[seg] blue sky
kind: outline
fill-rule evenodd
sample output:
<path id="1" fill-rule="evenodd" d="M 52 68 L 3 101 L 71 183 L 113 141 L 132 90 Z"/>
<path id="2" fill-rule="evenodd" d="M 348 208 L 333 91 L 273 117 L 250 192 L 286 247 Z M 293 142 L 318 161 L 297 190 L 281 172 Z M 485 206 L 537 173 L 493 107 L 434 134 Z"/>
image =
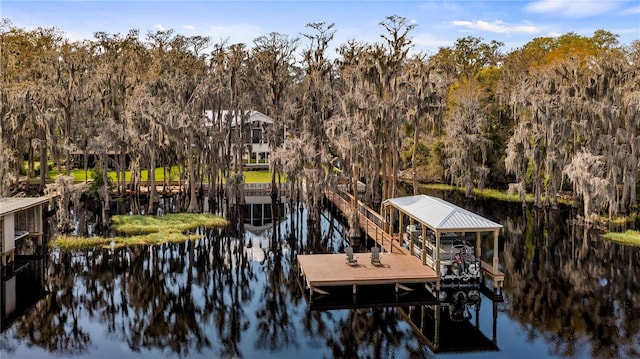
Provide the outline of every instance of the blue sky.
<path id="1" fill-rule="evenodd" d="M 419 1 L 415 0 L 385 1 L 257 1 L 239 0 L 195 1 L 191 0 L 173 1 L 102 1 L 26 1 L 0 0 L 0 16 L 11 20 L 14 26 L 29 29 L 37 27 L 58 27 L 70 40 L 91 39 L 94 32 L 101 31 L 113 34 L 125 34 L 132 29 L 138 29 L 143 34 L 160 29 L 173 29 L 179 34 L 208 36 L 216 42 L 228 38 L 230 43 L 242 42 L 251 45 L 254 38 L 276 31 L 294 37 L 311 32 L 304 26 L 311 22 L 335 23 L 334 47 L 351 39 L 364 42 L 377 42 L 384 30 L 379 24 L 388 16 L 397 15 L 405 17 L 417 25 L 413 33 L 414 51 L 433 53 L 440 47 L 452 45 L 456 39 L 470 35 L 482 38 L 486 41 L 497 40 L 504 43 L 504 52 L 519 47 L 536 37 L 554 36 L 571 32 L 590 37 L 596 29 L 603 29 L 619 35 L 620 43 L 629 44 L 634 40 L 640 40 L 640 0 L 551 0 Z"/>

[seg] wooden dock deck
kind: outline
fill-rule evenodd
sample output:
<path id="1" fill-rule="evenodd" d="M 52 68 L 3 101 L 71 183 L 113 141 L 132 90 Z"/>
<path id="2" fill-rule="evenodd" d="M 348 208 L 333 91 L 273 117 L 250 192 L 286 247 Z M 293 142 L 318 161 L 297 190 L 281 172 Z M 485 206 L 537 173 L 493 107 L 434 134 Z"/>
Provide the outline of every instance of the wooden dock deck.
<path id="1" fill-rule="evenodd" d="M 403 284 L 419 283 L 424 284 L 435 282 L 438 278 L 437 274 L 427 266 L 423 266 L 418 258 L 401 254 L 385 253 L 381 255 L 381 265 L 377 266 L 370 263 L 369 253 L 354 253 L 354 257 L 358 258 L 358 265 L 352 265 L 346 264 L 346 254 L 331 254 L 297 255 L 300 273 L 304 278 L 311 295 L 314 293 L 329 294 L 324 290 L 317 287 L 352 286 L 354 295 L 358 285 L 369 285 L 394 284 L 396 289 L 411 290 Z"/>

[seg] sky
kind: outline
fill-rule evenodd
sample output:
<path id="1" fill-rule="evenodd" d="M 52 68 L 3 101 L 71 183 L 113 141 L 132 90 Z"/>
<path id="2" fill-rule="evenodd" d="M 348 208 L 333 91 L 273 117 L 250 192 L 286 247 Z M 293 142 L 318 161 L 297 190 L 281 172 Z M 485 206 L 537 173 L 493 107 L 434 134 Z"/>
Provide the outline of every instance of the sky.
<path id="1" fill-rule="evenodd" d="M 137 0 L 131 1 L 116 0 L 70 1 L 42 0 L 38 1 L 0 0 L 0 17 L 11 21 L 13 26 L 29 30 L 39 27 L 57 27 L 70 40 L 93 39 L 93 33 L 126 34 L 133 29 L 139 30 L 143 37 L 149 32 L 171 29 L 185 36 L 197 35 L 208 36 L 216 43 L 226 39 L 230 43 L 245 43 L 250 47 L 255 38 L 274 32 L 300 38 L 305 45 L 303 34 L 315 33 L 305 25 L 316 22 L 334 23 L 335 32 L 333 48 L 350 40 L 372 43 L 382 41 L 380 35 L 386 33 L 380 22 L 393 15 L 402 16 L 416 26 L 411 33 L 414 52 L 435 53 L 441 47 L 452 46 L 457 39 L 469 36 L 482 38 L 486 42 L 497 40 L 504 44 L 502 50 L 506 52 L 520 47 L 537 37 L 556 36 L 572 32 L 585 36 L 592 36 L 595 30 L 603 29 L 618 35 L 621 44 L 628 45 L 635 40 L 640 40 L 640 0 L 493 0 L 435 1 L 402 0 L 396 1 L 368 0 L 343 1 L 333 0 L 316 1 L 306 0 L 272 1 L 226 0 L 194 1 Z"/>

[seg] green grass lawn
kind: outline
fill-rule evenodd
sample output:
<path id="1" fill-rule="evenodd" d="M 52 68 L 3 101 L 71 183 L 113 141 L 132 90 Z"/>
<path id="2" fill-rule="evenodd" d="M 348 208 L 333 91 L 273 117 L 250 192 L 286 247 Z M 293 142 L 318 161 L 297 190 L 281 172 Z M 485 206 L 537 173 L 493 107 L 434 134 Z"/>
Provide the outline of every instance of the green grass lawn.
<path id="1" fill-rule="evenodd" d="M 70 172 L 71 177 L 73 177 L 75 181 L 84 181 L 91 178 L 91 169 L 86 172 L 82 169 L 72 169 Z M 167 172 L 168 177 L 173 181 L 177 181 L 179 178 L 179 166 L 172 166 Z M 165 177 L 165 170 L 161 167 L 155 169 L 155 177 L 157 181 L 162 181 Z M 148 170 L 141 170 L 141 179 L 144 181 L 148 180 Z M 112 181 L 116 180 L 116 171 L 108 171 L 107 175 Z M 54 169 L 49 172 L 49 178 L 54 179 L 60 174 Z M 125 178 L 127 181 L 131 180 L 131 175 L 130 171 L 125 171 Z M 64 171 L 62 174 L 64 175 Z"/>
<path id="2" fill-rule="evenodd" d="M 270 172 L 267 170 L 252 170 L 250 171 L 244 171 L 243 174 L 245 179 L 245 183 L 269 183 L 271 180 Z M 81 169 L 74 169 L 70 171 L 71 178 L 72 176 L 75 182 L 83 182 L 87 180 L 87 175 L 91 180 L 91 171 L 86 172 Z M 173 166 L 170 171 L 166 171 L 171 181 L 175 181 L 179 180 L 179 166 Z M 155 178 L 157 182 L 161 182 L 165 180 L 165 176 L 163 168 L 156 168 L 155 173 Z M 142 181 L 148 181 L 148 170 L 141 170 L 141 177 Z M 59 174 L 57 170 L 51 170 L 48 177 L 52 180 L 56 178 Z M 113 171 L 109 171 L 108 175 L 111 181 L 116 181 L 116 173 Z M 125 171 L 125 178 L 128 182 L 131 178 L 130 171 Z M 282 182 L 286 181 L 286 176 L 282 175 L 281 178 Z"/>
<path id="3" fill-rule="evenodd" d="M 189 232 L 199 227 L 225 227 L 228 222 L 223 218 L 209 214 L 197 214 L 179 213 L 177 214 L 169 214 L 160 217 L 135 215 L 129 216 L 113 216 L 111 228 L 124 236 L 110 237 L 85 237 L 59 236 L 50 242 L 49 246 L 68 250 L 73 249 L 97 247 L 110 248 L 115 248 L 127 246 L 169 243 L 177 243 L 202 238 L 202 235 L 197 235 Z"/>

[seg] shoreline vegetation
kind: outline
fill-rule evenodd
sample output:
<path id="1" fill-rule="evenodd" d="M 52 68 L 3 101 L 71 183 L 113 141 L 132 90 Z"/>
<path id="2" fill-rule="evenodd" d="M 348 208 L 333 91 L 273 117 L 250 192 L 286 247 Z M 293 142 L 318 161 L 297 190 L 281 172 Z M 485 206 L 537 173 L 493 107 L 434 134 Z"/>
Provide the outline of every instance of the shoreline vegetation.
<path id="1" fill-rule="evenodd" d="M 202 227 L 211 228 L 222 228 L 228 224 L 227 220 L 221 217 L 205 213 L 176 213 L 159 216 L 129 215 L 117 215 L 112 217 L 111 229 L 120 235 L 113 237 L 79 237 L 63 235 L 57 237 L 49 243 L 49 247 L 56 247 L 62 249 L 75 249 L 95 247 L 110 248 L 118 248 L 126 246 L 143 245 L 153 245 L 167 243 L 176 243 L 203 238 L 201 234 L 190 232 Z"/>
<path id="2" fill-rule="evenodd" d="M 162 217 L 146 216 L 112 216 L 112 229 L 128 236 L 120 236 L 111 238 L 101 237 L 85 237 L 61 236 L 52 241 L 50 245 L 66 248 L 94 247 L 99 246 L 107 248 L 143 244 L 159 244 L 169 242 L 178 242 L 197 239 L 202 236 L 191 234 L 185 234 L 184 232 L 200 227 L 220 227 L 226 225 L 226 220 L 217 216 L 215 220 L 211 218 L 197 217 L 204 215 L 180 213 L 181 214 L 168 214 Z M 506 191 L 497 189 L 483 189 L 473 188 L 473 195 L 477 197 L 515 203 L 521 202 L 519 194 L 510 194 Z M 624 232 L 608 232 L 604 234 L 603 238 L 625 244 L 640 245 L 640 233 L 636 231 L 628 231 Z M 245 183 L 270 183 L 270 173 L 266 171 L 244 171 Z M 465 192 L 463 188 L 447 184 L 419 184 L 421 190 L 455 191 Z M 633 214 L 609 219 L 601 216 L 601 221 L 616 224 L 623 224 L 637 220 L 637 214 Z M 72 170 L 72 177 L 76 180 L 85 175 L 85 170 Z M 158 168 L 156 172 L 156 179 L 161 182 L 164 178 L 162 168 Z M 561 197 L 558 202 L 564 205 L 571 205 L 571 199 Z M 533 194 L 529 193 L 526 196 L 526 203 L 533 203 L 534 199 Z M 179 170 L 173 169 L 169 172 L 172 179 Z M 141 180 L 146 180 L 146 173 L 144 173 Z M 115 178 L 115 173 L 109 173 L 109 176 Z"/>
<path id="3" fill-rule="evenodd" d="M 482 189 L 474 188 L 471 193 L 477 197 L 492 199 L 508 202 L 520 203 L 521 201 L 519 194 L 509 194 L 508 191 L 497 189 L 490 189 L 486 188 Z M 446 184 L 435 184 L 420 184 L 418 188 L 424 189 L 446 191 L 457 191 L 463 193 L 466 189 Z M 571 206 L 572 202 L 571 199 L 562 197 L 558 199 L 558 203 Z M 534 195 L 531 193 L 527 193 L 524 200 L 528 203 L 534 203 Z"/>
<path id="4" fill-rule="evenodd" d="M 25 29 L 4 18 L 0 25 L 4 51 L 0 59 L 8 75 L 0 91 L 3 101 L 3 141 L 11 151 L 0 151 L 0 163 L 9 163 L 0 170 L 0 192 L 7 196 L 54 191 L 49 174 L 70 173 L 75 180 L 87 181 L 89 162 L 93 168 L 91 191 L 102 212 L 96 217 L 102 227 L 110 224 L 109 206 L 126 196 L 141 197 L 145 186 L 155 199 L 159 185 L 186 195 L 178 210 L 199 213 L 198 188 L 205 184 L 228 184 L 237 191 L 242 183 L 264 182 L 252 171 L 243 171 L 244 159 L 269 169 L 271 182 L 305 178 L 317 185 L 307 193 L 310 203 L 320 203 L 329 183 L 325 181 L 327 165 L 341 164 L 346 178 L 361 178 L 368 187 L 374 184 L 381 199 L 396 197 L 398 175 L 404 171 L 428 180 L 454 184 L 468 198 L 480 196 L 530 204 L 530 198 L 492 190 L 472 191 L 476 187 L 532 191 L 534 206 L 544 206 L 543 195 L 557 203 L 573 198 L 572 209 L 580 204 L 585 222 L 622 223 L 637 210 L 640 172 L 632 158 L 638 158 L 636 122 L 630 120 L 638 111 L 640 39 L 623 45 L 616 34 L 601 28 L 586 36 L 573 32 L 533 38 L 518 49 L 505 50 L 502 42 L 469 35 L 431 53 L 411 53 L 416 24 L 404 16 L 390 15 L 380 21 L 382 42 L 334 42 L 335 24 L 323 22 L 305 24 L 309 32 L 300 37 L 274 32 L 254 38 L 252 45 L 238 46 L 199 35 L 188 36 L 165 29 L 145 33 L 133 29 L 127 34 L 110 34 L 95 28 L 94 38 L 74 42 L 56 27 Z M 69 195 L 72 180 L 58 176 L 59 193 Z M 319 222 L 319 207 L 312 206 L 308 215 Z M 249 122 L 253 110 L 264 115 L 265 119 Z M 83 171 L 69 172 L 82 161 Z M 338 57 L 328 55 L 331 48 L 338 49 Z M 69 204 L 65 196 L 59 203 Z"/>
<path id="5" fill-rule="evenodd" d="M 628 230 L 624 232 L 610 232 L 603 235 L 603 239 L 604 238 L 608 240 L 613 241 L 627 245 L 640 246 L 640 231 Z"/>

